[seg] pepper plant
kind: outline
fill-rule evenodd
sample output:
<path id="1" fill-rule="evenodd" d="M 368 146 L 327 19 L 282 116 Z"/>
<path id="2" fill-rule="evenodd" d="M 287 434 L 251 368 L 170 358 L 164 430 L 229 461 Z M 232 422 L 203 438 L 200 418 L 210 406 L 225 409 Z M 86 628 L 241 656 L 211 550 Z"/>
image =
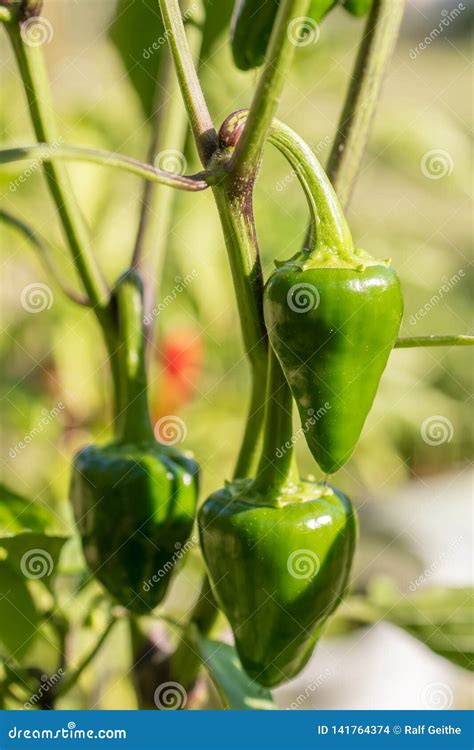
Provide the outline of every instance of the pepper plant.
<path id="1" fill-rule="evenodd" d="M 207 669 L 225 707 L 273 707 L 269 690 L 299 674 L 348 589 L 357 535 L 357 517 L 351 503 L 333 477 L 354 452 L 393 348 L 473 344 L 474 337 L 462 335 L 398 338 L 403 306 L 400 281 L 390 259 L 374 258 L 355 244 L 344 214 L 359 170 L 381 86 L 402 19 L 404 2 L 345 0 L 342 8 L 356 17 L 367 16 L 351 82 L 325 172 L 311 149 L 296 132 L 274 117 L 298 40 L 315 31 L 337 4 L 332 0 L 277 0 L 256 5 L 248 0 L 221 3 L 159 0 L 153 19 L 168 42 L 156 51 L 155 81 L 139 88 L 148 116 L 161 86 L 181 94 L 202 169 L 196 174 L 180 175 L 118 153 L 67 145 L 60 139 L 41 47 L 25 43 L 25 27 L 41 15 L 41 0 L 1 0 L 0 19 L 14 51 L 37 141 L 29 146 L 13 146 L 0 150 L 0 163 L 39 159 L 82 290 L 76 293 L 50 263 L 47 269 L 69 298 L 92 311 L 106 347 L 113 389 L 113 439 L 107 444 L 84 446 L 73 459 L 70 496 L 88 570 L 80 588 L 96 578 L 106 593 L 109 617 L 100 637 L 75 668 L 61 661 L 60 678 L 37 705 L 52 708 L 77 682 L 118 621 L 128 622 L 138 707 L 170 707 L 155 697 L 160 685 L 178 687 L 178 707 L 192 704 L 200 670 Z M 148 404 L 147 354 L 155 334 L 153 328 L 160 252 L 165 248 L 174 191 L 212 191 L 226 246 L 251 380 L 248 415 L 232 478 L 198 506 L 199 468 L 193 455 L 155 440 Z M 91 162 L 110 168 L 127 170 L 144 181 L 142 210 L 131 263 L 111 286 L 105 280 L 64 164 L 66 160 Z M 288 260 L 275 255 L 276 267 L 264 284 L 253 212 L 253 200 L 266 141 L 280 151 L 294 170 L 308 203 L 310 219 L 304 247 Z M 216 130 L 200 84 L 195 61 L 221 34 L 230 34 L 233 59 L 240 70 L 261 69 L 249 109 L 232 112 Z M 150 618 L 167 620 L 157 607 L 166 597 L 176 569 L 175 550 L 188 544 L 196 520 L 205 568 L 201 592 L 184 623 L 169 623 L 179 633 L 173 649 L 160 655 L 148 631 Z M 8 522 L 27 514 L 15 533 L 58 558 L 65 538 L 47 533 L 47 520 L 14 493 L 5 491 L 1 504 Z M 24 693 L 39 691 L 38 670 L 11 656 L 3 661 L 2 704 L 15 705 Z M 150 157 L 174 138 L 185 140 L 187 122 L 173 111 L 173 100 L 153 121 Z M 300 477 L 292 446 L 294 402 L 309 449 L 324 475 L 320 481 Z M 127 56 L 127 22 L 147 23 L 145 6 L 137 2 L 120 8 L 126 22 L 115 24 L 111 34 L 125 60 Z M 52 607 L 43 614 L 65 650 L 70 635 L 67 612 L 60 608 L 49 580 Z M 233 630 L 236 649 L 209 638 L 221 611 Z M 15 577 L 22 548 L 11 541 L 0 539 L 7 556 L 0 571 Z M 26 235 L 44 257 L 44 241 L 24 222 L 2 210 L 2 219 Z M 354 622 L 377 617 L 375 599 L 370 612 L 355 601 Z M 300 553 L 311 569 L 308 575 L 299 575 Z M 21 586 L 26 607 L 30 594 Z M 427 633 L 415 633 L 428 644 Z"/>

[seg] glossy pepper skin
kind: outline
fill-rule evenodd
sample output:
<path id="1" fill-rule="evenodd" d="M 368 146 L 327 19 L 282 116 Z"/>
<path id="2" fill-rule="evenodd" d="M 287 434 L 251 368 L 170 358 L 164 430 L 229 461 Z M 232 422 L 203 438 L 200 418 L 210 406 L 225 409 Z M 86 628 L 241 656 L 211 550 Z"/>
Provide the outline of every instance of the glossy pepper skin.
<path id="1" fill-rule="evenodd" d="M 239 69 L 245 71 L 261 66 L 263 62 L 277 12 L 280 4 L 280 0 L 237 0 L 235 5 L 231 23 L 231 45 L 234 62 Z M 308 13 L 308 21 L 301 28 L 302 33 L 306 28 L 308 33 L 315 32 L 311 22 L 319 23 L 329 10 L 336 4 L 336 0 L 312 0 Z"/>
<path id="2" fill-rule="evenodd" d="M 346 463 L 354 450 L 376 394 L 379 382 L 398 334 L 403 311 L 403 300 L 399 280 L 389 261 L 377 260 L 353 245 L 352 238 L 341 207 L 330 183 L 314 154 L 293 131 L 279 122 L 272 130 L 270 139 L 291 162 L 305 190 L 312 218 L 308 247 L 287 261 L 279 262 L 267 282 L 264 292 L 264 315 L 270 343 L 279 360 L 297 404 L 306 440 L 315 459 L 326 474 L 333 474 Z"/>
<path id="3" fill-rule="evenodd" d="M 116 359 L 117 398 L 114 441 L 104 447 L 91 445 L 79 451 L 74 460 L 70 496 L 87 563 L 90 569 L 117 601 L 137 614 L 148 613 L 165 597 L 172 571 L 181 557 L 180 550 L 191 533 L 194 521 L 198 490 L 198 465 L 191 457 L 180 452 L 173 446 L 160 444 L 155 440 L 149 419 L 144 354 L 143 315 L 143 292 L 139 276 L 130 271 L 119 282 L 114 292 L 112 304 L 117 316 L 117 336 L 113 349 Z"/>
<path id="4" fill-rule="evenodd" d="M 266 286 L 264 300 L 265 319 L 271 343 L 280 361 L 297 404 L 307 443 L 316 461 L 325 473 L 332 474 L 342 467 L 350 457 L 360 436 L 366 417 L 372 406 L 382 374 L 398 334 L 403 308 L 400 284 L 395 272 L 391 267 L 372 265 L 360 271 L 344 268 L 309 268 L 305 270 L 283 266 L 273 272 Z"/>
<path id="5" fill-rule="evenodd" d="M 251 480 L 237 480 L 209 497 L 198 513 L 198 518 L 201 542 L 214 596 L 231 624 L 239 657 L 245 670 L 252 679 L 267 687 L 273 687 L 295 676 L 307 662 L 326 620 L 338 605 L 347 587 L 357 535 L 356 517 L 347 497 L 332 487 L 302 481 L 286 490 L 280 490 L 277 496 L 269 487 L 268 494 L 254 489 Z"/>

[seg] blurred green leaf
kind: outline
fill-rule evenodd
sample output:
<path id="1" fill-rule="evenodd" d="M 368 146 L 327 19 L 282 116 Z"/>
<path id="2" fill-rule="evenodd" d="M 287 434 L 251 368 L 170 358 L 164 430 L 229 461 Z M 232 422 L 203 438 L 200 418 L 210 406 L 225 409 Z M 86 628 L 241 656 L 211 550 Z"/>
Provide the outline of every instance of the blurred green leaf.
<path id="1" fill-rule="evenodd" d="M 340 635 L 349 633 L 355 629 L 376 623 L 383 620 L 400 627 L 436 653 L 463 668 L 474 672 L 474 589 L 467 587 L 452 588 L 444 587 L 432 587 L 421 590 L 407 596 L 400 593 L 389 578 L 381 577 L 374 580 L 370 586 L 366 597 L 354 596 L 347 599 L 340 608 L 328 631 L 328 635 Z"/>
<path id="2" fill-rule="evenodd" d="M 0 553 L 3 549 L 4 561 L 17 574 L 32 580 L 40 579 L 45 583 L 50 581 L 54 573 L 62 547 L 67 540 L 66 536 L 52 532 L 57 525 L 53 517 L 46 508 L 23 497 L 13 492 L 4 485 L 0 485 Z"/>
<path id="3" fill-rule="evenodd" d="M 411 634 L 433 651 L 461 667 L 474 672 L 474 589 L 465 587 L 455 588 L 432 587 L 418 591 L 408 597 L 402 597 L 382 579 L 374 583 L 369 593 L 369 602 L 382 612 L 387 608 L 386 619 Z"/>
<path id="4" fill-rule="evenodd" d="M 231 646 L 218 641 L 198 638 L 198 647 L 205 666 L 226 708 L 234 710 L 270 710 L 275 708 L 270 692 L 251 680 L 243 670 L 235 649 Z"/>
<path id="5" fill-rule="evenodd" d="M 8 649 L 8 654 L 20 658 L 27 650 L 31 644 L 38 625 L 39 617 L 35 604 L 26 584 L 24 577 L 13 570 L 7 562 L 2 560 L 0 566 L 0 642 Z"/>
<path id="6" fill-rule="evenodd" d="M 148 118 L 152 114 L 155 95 L 156 83 L 167 42 L 158 3 L 151 3 L 146 0 L 118 0 L 116 15 L 109 32 L 110 38 L 117 49 L 132 84 L 141 102 L 144 111 Z M 230 21 L 233 4 L 232 0 L 205 0 L 204 5 L 205 19 L 203 24 L 199 17 L 200 11 L 195 2 L 191 4 L 188 10 L 184 9 L 183 16 L 185 21 L 202 27 L 203 38 L 200 57 L 203 60 L 208 58 L 215 43 Z"/>

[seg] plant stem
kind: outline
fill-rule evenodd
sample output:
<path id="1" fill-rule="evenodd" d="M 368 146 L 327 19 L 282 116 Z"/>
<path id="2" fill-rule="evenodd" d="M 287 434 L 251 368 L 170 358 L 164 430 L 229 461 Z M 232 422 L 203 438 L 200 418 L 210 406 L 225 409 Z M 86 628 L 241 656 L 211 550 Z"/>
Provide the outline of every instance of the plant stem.
<path id="1" fill-rule="evenodd" d="M 352 190 L 365 150 L 372 120 L 380 94 L 384 75 L 396 41 L 404 11 L 405 0 L 374 0 L 366 25 L 340 120 L 336 137 L 328 160 L 327 173 L 344 208 L 348 205 Z"/>
<path id="2" fill-rule="evenodd" d="M 443 335 L 439 336 L 433 335 L 427 336 L 397 338 L 394 348 L 436 347 L 437 346 L 470 346 L 474 345 L 474 336 L 464 335 Z"/>
<path id="3" fill-rule="evenodd" d="M 290 439 L 292 434 L 292 395 L 287 381 L 276 356 L 270 346 L 269 351 L 268 375 L 266 397 L 264 435 L 263 448 L 254 483 L 255 489 L 262 491 L 267 499 L 272 488 L 277 490 L 287 482 L 292 466 L 292 447 Z"/>
<path id="4" fill-rule="evenodd" d="M 77 303 L 86 306 L 90 306 L 90 301 L 69 287 L 61 278 L 51 260 L 50 260 L 46 241 L 34 230 L 27 224 L 6 211 L 0 209 L 0 218 L 12 227 L 19 231 L 36 249 L 45 268 L 68 298 Z"/>
<path id="5" fill-rule="evenodd" d="M 209 186 L 205 178 L 205 173 L 187 176 L 171 173 L 124 155 L 107 151 L 64 145 L 58 143 L 40 143 L 29 146 L 0 150 L 0 164 L 24 160 L 37 160 L 42 164 L 46 161 L 45 170 L 51 166 L 57 169 L 55 162 L 59 160 L 84 161 L 122 169 L 152 182 L 186 191 L 195 192 L 207 189 Z"/>
<path id="6" fill-rule="evenodd" d="M 230 166 L 230 171 L 240 177 L 246 177 L 250 174 L 254 173 L 260 159 L 262 150 L 271 125 L 296 46 L 296 42 L 291 37 L 289 25 L 293 17 L 306 17 L 309 6 L 309 0 L 283 0 L 279 7 L 268 46 L 263 69 L 250 109 L 246 124 L 236 147 Z"/>
<path id="7" fill-rule="evenodd" d="M 141 215 L 133 256 L 132 266 L 138 269 L 143 279 L 145 291 L 144 305 L 147 346 L 151 346 L 153 341 L 155 317 L 152 313 L 159 290 L 162 266 L 176 197 L 175 193 L 162 187 L 153 185 L 147 181 L 144 186 Z M 170 52 L 168 48 L 164 54 L 155 96 L 155 111 L 148 160 L 152 164 L 157 155 L 172 149 L 178 156 L 184 154 L 188 124 L 185 109 L 179 95 L 179 86 L 173 67 Z M 202 30 L 194 25 L 189 28 L 189 44 L 194 58 L 198 58 L 202 42 Z M 195 3 L 190 0 L 185 3 L 185 12 Z"/>
<path id="8" fill-rule="evenodd" d="M 56 700 L 70 690 L 77 682 L 82 674 L 95 657 L 110 633 L 118 618 L 112 617 L 109 621 L 104 630 L 94 645 L 90 650 L 83 658 L 78 667 L 71 673 L 66 674 L 64 680 L 60 682 L 57 689 L 54 693 L 54 699 Z"/>
<path id="9" fill-rule="evenodd" d="M 62 165 L 54 163 L 45 163 L 43 167 L 49 188 L 56 205 L 72 254 L 77 271 L 88 297 L 96 308 L 96 314 L 100 318 L 108 302 L 109 292 L 105 281 L 97 264 L 82 215 L 74 197 L 67 173 Z M 39 141 L 54 143 L 60 142 L 56 125 L 48 80 L 41 48 L 37 46 L 29 46 L 23 42 L 18 22 L 6 25 L 12 43 L 23 82 L 34 130 Z"/>
<path id="10" fill-rule="evenodd" d="M 159 0 L 159 3 L 166 35 L 168 40 L 185 106 L 193 132 L 200 157 L 205 167 L 217 146 L 217 134 L 214 128 L 196 71 L 191 51 L 187 41 L 178 0 Z"/>

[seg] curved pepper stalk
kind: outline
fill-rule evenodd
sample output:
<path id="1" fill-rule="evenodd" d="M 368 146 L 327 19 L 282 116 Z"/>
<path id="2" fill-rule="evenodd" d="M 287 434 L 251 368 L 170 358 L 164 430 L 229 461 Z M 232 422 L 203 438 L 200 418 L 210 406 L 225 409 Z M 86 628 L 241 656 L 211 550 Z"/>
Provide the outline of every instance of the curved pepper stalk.
<path id="1" fill-rule="evenodd" d="M 278 357 L 297 404 L 308 445 L 315 459 L 326 474 L 332 474 L 346 463 L 354 450 L 375 397 L 381 377 L 397 338 L 403 311 L 403 300 L 398 276 L 387 261 L 374 259 L 363 250 L 354 248 L 351 235 L 337 197 L 319 162 L 304 142 L 288 127 L 276 122 L 270 138 L 293 165 L 306 193 L 312 217 L 311 245 L 286 262 L 279 263 L 267 282 L 264 293 L 264 314 L 270 342 Z"/>
<path id="2" fill-rule="evenodd" d="M 143 325 L 143 290 L 137 273 L 129 272 L 117 283 L 112 301 L 118 321 L 116 345 L 120 364 L 114 442 L 102 447 L 91 445 L 79 451 L 74 460 L 70 494 L 86 560 L 91 571 L 119 603 L 138 614 L 149 612 L 164 598 L 175 566 L 183 555 L 183 548 L 193 528 L 198 492 L 198 466 L 192 457 L 181 453 L 173 447 L 160 444 L 155 441 L 148 414 Z"/>

